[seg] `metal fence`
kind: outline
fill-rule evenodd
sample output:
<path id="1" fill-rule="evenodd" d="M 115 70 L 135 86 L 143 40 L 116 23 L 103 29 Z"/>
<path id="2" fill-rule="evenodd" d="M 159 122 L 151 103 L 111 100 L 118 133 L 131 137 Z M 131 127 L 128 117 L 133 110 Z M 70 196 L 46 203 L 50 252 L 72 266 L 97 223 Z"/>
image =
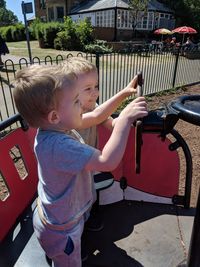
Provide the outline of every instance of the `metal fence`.
<path id="1" fill-rule="evenodd" d="M 100 54 L 86 54 L 78 53 L 77 56 L 85 57 L 97 66 L 99 73 L 99 89 L 100 93 L 99 102 L 102 103 L 127 85 L 138 71 L 142 71 L 144 79 L 144 95 L 152 94 L 175 87 L 196 83 L 200 82 L 200 59 L 189 59 L 183 56 L 181 56 L 179 52 L 175 53 L 158 51 L 147 51 L 141 52 L 139 53 L 122 53 Z M 16 109 L 14 105 L 12 94 L 12 83 L 15 78 L 16 71 L 30 65 L 29 61 L 25 58 L 21 58 L 17 64 L 10 60 L 6 60 L 4 67 L 0 72 L 0 120 L 2 121 L 16 113 Z M 34 57 L 32 64 L 58 64 L 67 58 L 73 56 L 72 54 L 67 54 L 66 57 L 59 55 L 53 60 L 50 56 L 46 56 L 44 60 L 40 60 L 38 57 Z"/>

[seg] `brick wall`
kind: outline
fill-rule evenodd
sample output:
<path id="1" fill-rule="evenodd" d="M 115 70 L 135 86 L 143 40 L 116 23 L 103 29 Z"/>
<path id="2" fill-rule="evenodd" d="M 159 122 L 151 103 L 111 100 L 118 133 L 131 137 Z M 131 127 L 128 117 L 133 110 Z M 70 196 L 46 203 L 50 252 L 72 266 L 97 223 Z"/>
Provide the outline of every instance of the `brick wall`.
<path id="1" fill-rule="evenodd" d="M 73 6 L 83 1 L 84 0 L 46 0 L 46 4 L 48 7 L 48 4 L 58 4 L 60 3 L 65 5 L 65 8 L 67 8 L 67 13 L 69 13 L 69 12 L 72 7 Z M 41 9 L 40 4 L 40 0 L 34 0 L 35 10 L 36 17 L 39 17 L 46 16 L 46 14 L 47 10 L 45 9 Z M 67 3 L 67 7 L 66 5 Z"/>
<path id="2" fill-rule="evenodd" d="M 115 37 L 115 32 L 114 28 L 94 28 L 94 30 L 95 38 L 100 39 L 102 39 L 108 41 L 114 41 Z M 121 40 L 126 41 L 130 41 L 132 39 L 133 31 L 131 30 L 117 30 L 116 36 L 116 40 L 119 41 Z"/>
<path id="3" fill-rule="evenodd" d="M 46 16 L 46 9 L 42 9 L 40 5 L 40 0 L 34 0 L 35 12 L 35 16 L 40 18 L 41 17 Z"/>
<path id="4" fill-rule="evenodd" d="M 109 41 L 113 41 L 114 39 L 114 28 L 94 28 L 94 32 L 95 38 L 104 40 Z"/>

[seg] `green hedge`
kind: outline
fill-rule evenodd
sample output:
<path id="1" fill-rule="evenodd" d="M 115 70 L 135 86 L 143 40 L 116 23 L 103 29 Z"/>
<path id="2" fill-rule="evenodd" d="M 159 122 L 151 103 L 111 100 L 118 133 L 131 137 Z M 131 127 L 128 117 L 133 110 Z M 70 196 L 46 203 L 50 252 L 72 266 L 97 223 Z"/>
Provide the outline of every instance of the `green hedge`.
<path id="1" fill-rule="evenodd" d="M 3 39 L 7 42 L 21 41 L 26 40 L 25 27 L 22 23 L 19 23 L 19 24 L 8 26 L 0 27 L 0 33 Z"/>
<path id="2" fill-rule="evenodd" d="M 107 47 L 104 41 L 95 41 L 93 34 L 93 28 L 90 21 L 88 19 L 82 20 L 75 22 L 69 17 L 64 17 L 64 23 L 56 22 L 50 22 L 46 23 L 42 22 L 38 19 L 34 20 L 29 27 L 30 39 L 37 39 L 41 48 L 54 48 L 60 50 L 73 50 L 89 52 L 112 52 L 112 49 Z M 2 37 L 7 42 L 14 42 L 19 41 L 26 40 L 25 27 L 23 24 L 20 23 L 12 26 L 0 27 L 0 33 Z"/>
<path id="3" fill-rule="evenodd" d="M 41 40 L 42 38 L 42 42 L 45 48 L 46 47 L 53 48 L 54 46 L 54 40 L 56 37 L 58 32 L 62 31 L 64 27 L 64 25 L 63 23 L 55 22 L 47 22 L 49 23 L 38 22 L 38 20 L 35 21 L 37 22 L 32 23 L 30 27 L 30 30 L 32 34 L 37 40 Z"/>

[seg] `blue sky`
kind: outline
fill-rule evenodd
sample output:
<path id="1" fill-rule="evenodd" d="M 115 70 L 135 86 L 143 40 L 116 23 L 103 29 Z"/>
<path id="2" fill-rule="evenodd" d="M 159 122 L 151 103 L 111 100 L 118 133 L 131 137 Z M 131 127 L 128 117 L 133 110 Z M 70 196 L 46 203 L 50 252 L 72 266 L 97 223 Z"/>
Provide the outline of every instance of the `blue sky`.
<path id="1" fill-rule="evenodd" d="M 24 17 L 22 13 L 21 6 L 22 1 L 20 0 L 6 0 L 6 8 L 12 11 L 18 18 L 18 20 L 23 22 L 24 24 Z M 33 4 L 33 12 L 34 10 L 34 0 L 24 0 L 24 3 L 28 3 L 32 2 Z M 33 16 L 35 14 L 33 13 L 31 14 L 27 14 L 26 17 L 29 18 Z"/>

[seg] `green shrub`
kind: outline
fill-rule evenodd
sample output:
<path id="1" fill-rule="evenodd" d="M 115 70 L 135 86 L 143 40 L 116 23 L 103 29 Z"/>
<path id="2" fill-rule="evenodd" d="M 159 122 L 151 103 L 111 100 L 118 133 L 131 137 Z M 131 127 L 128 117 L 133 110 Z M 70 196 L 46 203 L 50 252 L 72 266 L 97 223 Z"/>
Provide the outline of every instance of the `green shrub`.
<path id="1" fill-rule="evenodd" d="M 63 23 L 55 22 L 49 22 L 47 23 L 41 22 L 38 20 L 34 23 L 32 23 L 31 28 L 31 32 L 34 37 L 38 40 L 42 39 L 44 43 L 44 46 L 47 47 L 53 48 L 54 46 L 54 40 L 56 37 L 58 32 L 62 31 L 62 30 L 64 27 Z"/>
<path id="2" fill-rule="evenodd" d="M 11 27 L 13 26 L 6 26 L 4 27 L 0 27 L 0 33 L 2 37 L 6 42 L 10 42 L 13 41 L 12 38 L 12 34 L 11 29 L 12 29 Z"/>
<path id="3" fill-rule="evenodd" d="M 88 44 L 92 41 L 93 41 L 93 29 L 91 23 L 86 19 L 82 21 L 77 22 L 77 23 L 73 22 L 71 18 L 69 17 L 65 17 L 64 20 L 64 28 L 62 32 L 57 33 L 57 37 L 54 41 L 54 47 L 55 49 L 64 50 L 77 50 L 82 51 L 84 50 L 84 46 Z"/>
<path id="4" fill-rule="evenodd" d="M 25 27 L 23 24 L 19 23 L 19 24 L 14 25 L 16 26 L 11 26 L 11 33 L 13 41 L 21 41 L 26 40 Z"/>
<path id="5" fill-rule="evenodd" d="M 70 17 L 64 17 L 63 29 L 61 32 L 57 33 L 57 36 L 55 40 L 54 41 L 54 47 L 55 49 L 64 50 L 76 50 L 78 47 L 79 49 L 79 42 L 77 39 L 76 32 L 75 28 L 76 28 L 74 23 Z"/>
<path id="6" fill-rule="evenodd" d="M 39 40 L 39 35 L 40 29 L 39 31 L 41 21 L 40 18 L 36 18 L 30 25 L 29 28 L 30 33 L 32 38 Z M 41 39 L 42 35 L 41 37 L 42 33 L 40 36 Z"/>
<path id="7" fill-rule="evenodd" d="M 113 52 L 113 49 L 111 48 L 106 45 L 106 41 L 102 40 L 95 40 L 95 42 L 91 44 L 85 46 L 84 48 L 85 52 L 92 53 L 109 53 Z"/>
<path id="8" fill-rule="evenodd" d="M 68 47 L 70 43 L 70 47 L 71 45 L 71 38 L 67 33 L 66 31 L 62 31 L 58 33 L 57 32 L 57 36 L 54 41 L 54 48 L 58 50 L 66 50 Z"/>
<path id="9" fill-rule="evenodd" d="M 93 28 L 90 21 L 87 18 L 78 22 L 75 29 L 76 31 L 76 35 L 80 42 L 81 47 L 83 48 L 87 45 L 93 42 L 94 41 L 93 32 Z"/>
<path id="10" fill-rule="evenodd" d="M 25 26 L 21 23 L 17 23 L 19 24 L 13 25 L 2 27 L 0 27 L 0 33 L 2 37 L 3 37 L 6 42 L 19 41 L 26 40 L 25 30 Z"/>

